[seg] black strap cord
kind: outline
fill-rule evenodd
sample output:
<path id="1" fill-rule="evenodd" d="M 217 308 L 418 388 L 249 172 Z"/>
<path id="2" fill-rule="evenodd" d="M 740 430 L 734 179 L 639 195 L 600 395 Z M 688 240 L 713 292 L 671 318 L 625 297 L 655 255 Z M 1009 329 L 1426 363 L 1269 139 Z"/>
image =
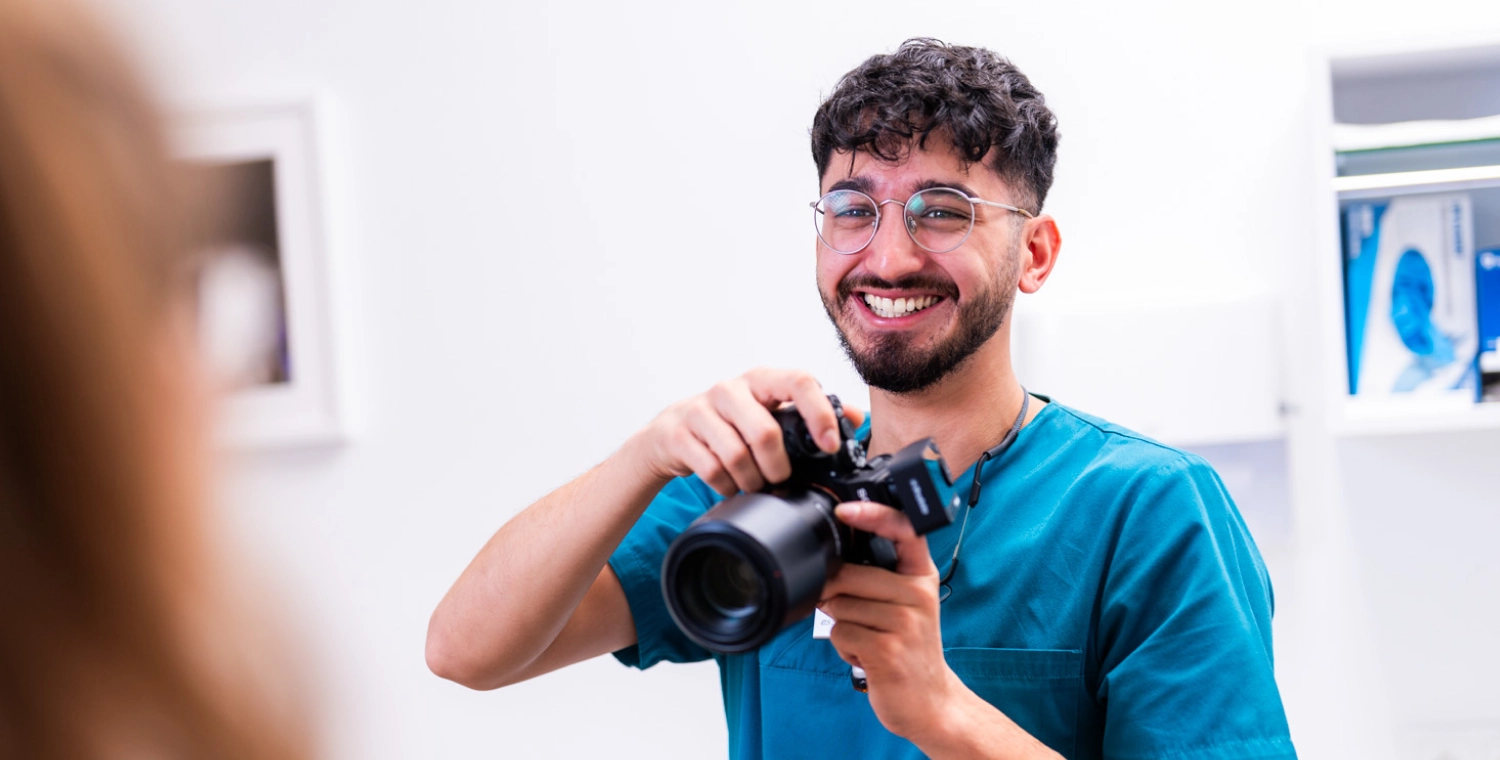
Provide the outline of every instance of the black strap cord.
<path id="1" fill-rule="evenodd" d="M 1029 406 L 1030 395 L 1023 389 L 1023 403 L 1021 409 L 1012 426 L 1000 443 L 983 453 L 975 464 L 974 476 L 968 506 L 972 509 L 977 503 L 980 496 L 981 479 L 983 466 L 988 460 L 1000 457 L 1014 442 L 1024 422 Z"/>
<path id="2" fill-rule="evenodd" d="M 999 458 L 1014 442 L 1025 420 L 1029 407 L 1030 394 L 1023 388 L 1023 401 L 1021 409 L 1012 426 L 999 444 L 983 453 L 975 464 L 971 493 L 967 505 L 964 518 L 949 569 L 940 580 L 940 602 L 945 600 L 952 593 L 949 583 L 959 564 L 959 556 L 970 512 L 976 506 L 980 496 L 981 482 L 983 465 L 989 460 Z"/>

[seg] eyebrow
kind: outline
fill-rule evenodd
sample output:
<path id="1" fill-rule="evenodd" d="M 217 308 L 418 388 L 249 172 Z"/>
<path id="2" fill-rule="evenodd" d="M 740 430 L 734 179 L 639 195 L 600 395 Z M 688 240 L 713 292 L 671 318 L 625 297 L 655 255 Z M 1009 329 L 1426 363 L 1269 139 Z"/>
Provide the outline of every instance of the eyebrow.
<path id="1" fill-rule="evenodd" d="M 875 191 L 875 183 L 866 176 L 854 176 L 841 179 L 830 186 L 829 192 L 841 190 L 856 190 L 874 197 Z M 937 188 L 945 188 L 957 190 L 970 197 L 979 197 L 975 191 L 962 183 L 931 179 L 918 183 L 913 190 L 913 194 L 925 190 Z"/>
<path id="2" fill-rule="evenodd" d="M 866 177 L 861 176 L 843 178 L 829 187 L 829 192 L 841 190 L 856 190 L 872 196 L 875 190 L 873 181 Z"/>
<path id="3" fill-rule="evenodd" d="M 967 186 L 961 183 L 949 181 L 931 180 L 927 180 L 920 183 L 915 187 L 914 192 L 918 192 L 929 189 L 940 188 L 954 189 L 972 198 L 979 197 L 977 193 Z"/>

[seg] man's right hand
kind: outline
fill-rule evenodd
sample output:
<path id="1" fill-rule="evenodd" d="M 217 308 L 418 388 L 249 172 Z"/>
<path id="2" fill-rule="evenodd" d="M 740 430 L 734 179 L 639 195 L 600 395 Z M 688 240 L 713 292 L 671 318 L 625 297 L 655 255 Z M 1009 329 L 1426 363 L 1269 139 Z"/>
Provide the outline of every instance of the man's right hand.
<path id="1" fill-rule="evenodd" d="M 721 495 L 728 496 L 740 491 L 756 492 L 768 483 L 779 483 L 791 475 L 790 463 L 782 442 L 781 431 L 770 411 L 787 402 L 794 403 L 808 425 L 809 431 L 822 450 L 832 453 L 839 447 L 839 430 L 834 410 L 818 382 L 809 374 L 800 371 L 759 368 L 718 384 L 706 391 L 670 406 L 631 439 L 650 472 L 660 480 L 695 474 Z"/>
<path id="2" fill-rule="evenodd" d="M 671 478 L 695 473 L 722 495 L 755 490 L 790 476 L 790 465 L 771 409 L 794 402 L 821 448 L 831 451 L 839 444 L 834 409 L 812 376 L 798 371 L 757 369 L 669 407 L 604 462 L 538 501 L 502 526 L 468 566 L 434 613 L 428 633 L 427 661 L 435 673 L 473 688 L 490 690 L 637 643 L 636 632 L 624 589 L 606 561 L 654 497 Z M 846 409 L 846 416 L 857 423 L 859 414 Z"/>

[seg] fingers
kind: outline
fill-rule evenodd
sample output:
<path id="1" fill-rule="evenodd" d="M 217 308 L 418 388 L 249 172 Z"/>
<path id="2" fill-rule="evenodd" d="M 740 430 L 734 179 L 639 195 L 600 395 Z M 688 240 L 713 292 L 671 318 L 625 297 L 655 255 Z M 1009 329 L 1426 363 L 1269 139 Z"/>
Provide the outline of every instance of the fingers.
<path id="1" fill-rule="evenodd" d="M 908 518 L 898 510 L 884 505 L 870 502 L 848 502 L 838 506 L 835 511 L 839 519 L 853 528 L 875 534 L 892 541 L 897 555 L 897 573 L 915 575 L 927 574 L 935 571 L 925 537 L 917 536 Z"/>
<path id="2" fill-rule="evenodd" d="M 671 445 L 675 458 L 682 466 L 673 468 L 672 475 L 683 476 L 691 473 L 695 474 L 718 493 L 726 497 L 734 494 L 737 489 L 735 482 L 718 458 L 688 427 L 675 429 Z M 686 471 L 681 470 L 685 465 Z"/>
<path id="3" fill-rule="evenodd" d="M 866 412 L 858 408 L 845 405 L 843 408 L 843 416 L 847 419 L 857 428 L 863 425 L 866 416 Z"/>
<path id="4" fill-rule="evenodd" d="M 883 603 L 913 606 L 920 606 L 928 603 L 928 597 L 937 598 L 936 571 L 929 575 L 899 575 L 876 567 L 846 564 L 842 566 L 834 576 L 827 581 L 820 594 L 819 608 L 841 596 L 865 599 Z"/>
<path id="5" fill-rule="evenodd" d="M 835 645 L 835 651 L 842 660 L 848 664 L 855 667 L 863 667 L 861 660 L 857 655 L 845 648 L 842 649 Z"/>
<path id="6" fill-rule="evenodd" d="M 698 409 L 691 423 L 694 433 L 712 453 L 733 482 L 733 488 L 723 495 L 731 495 L 737 490 L 752 492 L 759 490 L 765 483 L 762 473 L 739 431 L 712 409 Z"/>
<path id="7" fill-rule="evenodd" d="M 765 482 L 778 483 L 791 476 L 791 465 L 782 440 L 781 429 L 765 406 L 758 401 L 747 383 L 727 382 L 716 385 L 707 395 L 715 411 L 732 426 L 742 444 L 746 444 L 758 477 L 763 476 Z M 747 491 L 759 489 L 759 484 L 754 489 L 746 487 Z"/>
<path id="8" fill-rule="evenodd" d="M 851 527 L 878 535 L 894 542 L 909 541 L 917 538 L 909 519 L 899 510 L 883 504 L 859 501 L 842 503 L 835 510 L 839 519 Z"/>
<path id="9" fill-rule="evenodd" d="M 919 608 L 898 604 L 894 604 L 849 596 L 839 596 L 820 604 L 818 608 L 835 620 L 834 628 L 843 625 L 855 625 L 881 632 L 898 632 L 916 627 L 920 621 Z"/>
<path id="10" fill-rule="evenodd" d="M 890 643 L 891 638 L 886 631 L 875 629 L 852 622 L 846 623 L 836 623 L 830 633 L 830 639 L 841 659 L 852 665 L 866 667 L 863 662 L 867 657 L 870 662 L 876 664 L 893 662 L 901 656 Z"/>
<path id="11" fill-rule="evenodd" d="M 832 452 L 839 446 L 839 432 L 832 406 L 816 380 L 807 373 L 788 370 L 756 369 L 740 377 L 717 384 L 707 392 L 679 402 L 658 417 L 639 440 L 649 472 L 658 477 L 667 478 L 694 473 L 717 492 L 728 497 L 738 491 L 754 492 L 770 483 L 780 483 L 791 475 L 791 464 L 783 443 L 781 430 L 770 410 L 786 402 L 795 403 L 821 449 Z"/>
<path id="12" fill-rule="evenodd" d="M 768 369 L 756 369 L 749 372 L 744 376 L 754 397 L 763 407 L 772 408 L 786 401 L 793 402 L 806 422 L 810 433 L 823 451 L 831 453 L 837 451 L 839 444 L 839 432 L 837 420 L 832 406 L 816 379 L 804 372 Z"/>

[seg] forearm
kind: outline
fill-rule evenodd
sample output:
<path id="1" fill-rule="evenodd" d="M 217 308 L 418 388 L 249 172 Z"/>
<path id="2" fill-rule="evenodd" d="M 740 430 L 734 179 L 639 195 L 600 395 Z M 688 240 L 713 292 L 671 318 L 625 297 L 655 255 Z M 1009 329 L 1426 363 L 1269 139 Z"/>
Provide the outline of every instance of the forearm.
<path id="1" fill-rule="evenodd" d="M 535 660 L 557 637 L 627 532 L 667 480 L 652 474 L 636 454 L 634 438 L 608 459 L 524 510 L 498 530 L 455 583 L 431 617 L 426 656 L 435 673 L 475 688 L 494 688 Z"/>
<path id="2" fill-rule="evenodd" d="M 953 675 L 948 690 L 948 696 L 937 702 L 945 706 L 934 712 L 932 720 L 907 737 L 933 760 L 986 758 L 996 760 L 1059 759 L 1060 755 L 1036 739 L 996 708 L 982 699 Z"/>

